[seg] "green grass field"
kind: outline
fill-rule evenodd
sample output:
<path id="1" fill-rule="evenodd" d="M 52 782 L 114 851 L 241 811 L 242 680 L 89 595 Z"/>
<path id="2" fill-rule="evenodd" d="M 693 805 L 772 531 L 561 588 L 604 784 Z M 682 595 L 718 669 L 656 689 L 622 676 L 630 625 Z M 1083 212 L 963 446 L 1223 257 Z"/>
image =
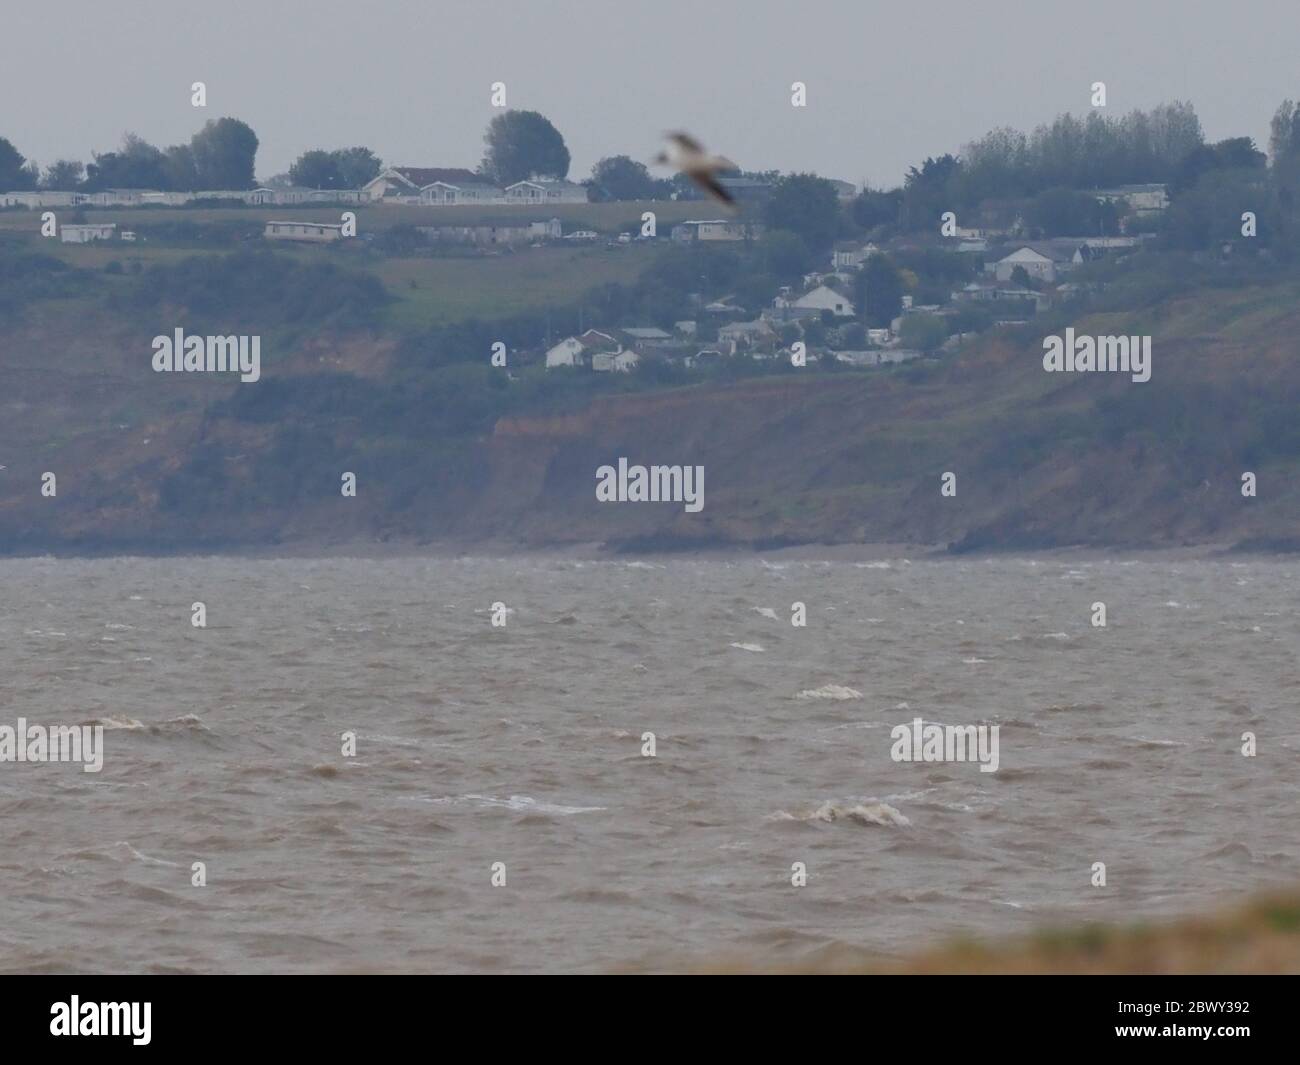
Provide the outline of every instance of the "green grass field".
<path id="1" fill-rule="evenodd" d="M 384 259 L 373 268 L 396 299 L 386 313 L 387 323 L 400 331 L 413 330 L 472 317 L 490 318 L 544 306 L 572 304 L 589 289 L 604 282 L 633 282 L 664 250 L 663 246 L 632 245 L 609 248 L 604 246 L 527 248 L 497 256 L 444 259 Z"/>
<path id="2" fill-rule="evenodd" d="M 195 255 L 229 254 L 237 250 L 268 248 L 304 262 L 319 261 L 376 274 L 395 299 L 384 312 L 383 325 L 402 333 L 473 317 L 492 318 L 550 305 L 571 305 L 593 286 L 608 282 L 631 283 L 667 249 L 667 241 L 610 246 L 605 243 L 520 248 L 482 254 L 462 249 L 449 249 L 447 257 L 422 256 L 405 258 L 376 256 L 358 247 L 322 246 L 256 241 L 212 248 L 192 243 L 181 245 L 148 241 L 72 245 L 31 235 L 25 242 L 29 249 L 51 255 L 79 268 L 100 272 L 115 262 L 123 266 L 121 276 L 104 276 L 105 285 L 127 285 L 137 262 L 143 267 L 172 263 Z"/>

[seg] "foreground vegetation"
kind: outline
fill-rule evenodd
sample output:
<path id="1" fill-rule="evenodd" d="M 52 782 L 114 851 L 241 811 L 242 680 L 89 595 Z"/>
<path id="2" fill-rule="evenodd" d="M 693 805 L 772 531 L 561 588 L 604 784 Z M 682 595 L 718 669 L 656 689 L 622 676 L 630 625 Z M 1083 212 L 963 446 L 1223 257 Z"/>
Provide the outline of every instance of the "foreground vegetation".
<path id="1" fill-rule="evenodd" d="M 794 964 L 774 967 L 724 959 L 699 967 L 706 972 L 765 972 L 900 975 L 968 974 L 1101 975 L 1195 975 L 1300 974 L 1300 892 L 1269 893 L 1215 914 L 1162 922 L 1112 924 L 1094 923 L 1046 929 L 997 943 L 972 939 L 956 940 L 897 961 L 846 946 L 816 950 Z M 1138 1018 L 1126 1024 L 1169 1023 Z M 1183 1017 L 1178 1023 L 1202 1023 L 1204 1019 Z"/>

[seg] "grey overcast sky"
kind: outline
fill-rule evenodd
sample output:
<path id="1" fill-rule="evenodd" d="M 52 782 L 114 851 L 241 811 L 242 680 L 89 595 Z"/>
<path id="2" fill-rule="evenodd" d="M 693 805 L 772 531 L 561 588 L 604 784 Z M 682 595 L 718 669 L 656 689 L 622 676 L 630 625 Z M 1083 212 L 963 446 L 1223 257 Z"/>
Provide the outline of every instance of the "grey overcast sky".
<path id="1" fill-rule="evenodd" d="M 393 165 L 474 166 L 480 160 L 491 82 L 506 83 L 509 107 L 539 110 L 559 127 L 573 155 L 572 179 L 584 178 L 598 157 L 623 153 L 648 162 L 664 129 L 685 128 L 747 169 L 807 170 L 856 182 L 894 185 L 914 161 L 951 150 L 999 124 L 1028 129 L 1064 111 L 1087 112 L 1091 82 L 1105 81 L 1111 115 L 1179 98 L 1193 101 L 1209 139 L 1248 134 L 1266 148 L 1269 117 L 1283 97 L 1300 98 L 1300 0 L 744 0 L 526 0 L 309 0 L 38 0 L 5 4 L 0 21 L 0 134 L 41 165 L 113 149 L 128 129 L 160 147 L 187 140 L 205 119 L 229 114 L 247 121 L 259 135 L 258 177 L 281 173 L 304 149 L 365 144 Z M 798 79 L 809 87 L 806 109 L 790 106 L 790 85 Z M 190 106 L 190 84 L 207 84 L 208 108 Z"/>

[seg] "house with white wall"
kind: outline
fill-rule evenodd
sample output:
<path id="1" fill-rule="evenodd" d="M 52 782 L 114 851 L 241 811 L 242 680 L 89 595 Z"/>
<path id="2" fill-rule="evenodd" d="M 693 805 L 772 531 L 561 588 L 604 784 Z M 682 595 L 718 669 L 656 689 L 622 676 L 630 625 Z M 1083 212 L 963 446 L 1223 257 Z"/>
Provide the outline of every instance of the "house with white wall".
<path id="1" fill-rule="evenodd" d="M 657 327 L 649 326 L 642 327 L 630 327 L 617 330 L 618 334 L 627 344 L 644 347 L 661 347 L 670 346 L 675 343 L 674 337 L 669 333 Z"/>
<path id="2" fill-rule="evenodd" d="M 688 243 L 693 241 L 706 242 L 736 242 L 761 235 L 761 225 L 727 219 L 715 219 L 711 220 L 686 220 L 673 227 L 670 235 L 673 242 Z"/>
<path id="3" fill-rule="evenodd" d="M 94 223 L 92 224 L 66 224 L 59 227 L 59 234 L 61 242 L 82 244 L 103 240 L 110 240 L 115 236 L 116 224 L 104 223 Z"/>
<path id="4" fill-rule="evenodd" d="M 985 265 L 985 271 L 994 275 L 998 281 L 1010 281 L 1016 269 L 1021 266 L 1030 279 L 1051 283 L 1075 266 L 1088 260 L 1090 253 L 1084 241 L 1054 241 L 1029 242 L 1013 245 L 1011 252 Z"/>
<path id="5" fill-rule="evenodd" d="M 562 226 L 558 217 L 547 220 L 515 224 L 460 226 L 420 226 L 416 229 L 432 241 L 488 246 L 527 244 L 543 241 L 561 239 Z"/>
<path id="6" fill-rule="evenodd" d="M 508 185 L 504 190 L 504 199 L 506 203 L 541 205 L 588 202 L 588 191 L 586 187 L 563 180 L 551 179 L 531 179 Z"/>
<path id="7" fill-rule="evenodd" d="M 62 207 L 77 206 L 87 202 L 88 194 L 78 192 L 45 190 L 12 192 L 5 194 L 6 204 L 10 206 L 22 206 L 31 209 L 47 207 Z"/>
<path id="8" fill-rule="evenodd" d="M 872 242 L 863 243 L 856 241 L 842 241 L 835 244 L 832 254 L 832 266 L 835 271 L 859 268 L 871 255 L 879 253 L 879 248 Z"/>
<path id="9" fill-rule="evenodd" d="M 770 322 L 763 318 L 759 318 L 752 321 L 742 321 L 729 323 L 719 328 L 718 339 L 720 343 L 731 345 L 733 354 L 737 346 L 751 346 L 773 340 L 776 334 Z"/>
<path id="10" fill-rule="evenodd" d="M 593 329 L 589 329 L 579 336 L 568 337 L 546 351 L 545 365 L 547 369 L 562 367 L 578 367 L 593 366 L 596 354 L 617 355 L 623 353 L 623 347 L 615 337 Z"/>
<path id="11" fill-rule="evenodd" d="M 1169 203 L 1166 184 L 1151 183 L 1120 186 L 1112 189 L 1098 190 L 1094 195 L 1100 203 L 1122 201 L 1137 214 L 1143 216 L 1157 214 L 1165 210 Z"/>
<path id="12" fill-rule="evenodd" d="M 619 352 L 593 352 L 591 359 L 591 367 L 594 372 L 629 372 L 636 368 L 639 361 L 639 356 L 637 352 L 632 350 L 624 350 Z"/>
<path id="13" fill-rule="evenodd" d="M 421 203 L 440 206 L 459 205 L 490 204 L 501 202 L 504 197 L 503 189 L 483 179 L 457 181 L 439 180 L 421 188 L 419 194 Z"/>
<path id="14" fill-rule="evenodd" d="M 362 188 L 361 192 L 366 200 L 372 202 L 420 202 L 423 189 L 429 189 L 440 183 L 452 186 L 482 185 L 484 178 L 465 168 L 401 167 L 386 168 Z"/>
<path id="15" fill-rule="evenodd" d="M 832 287 L 822 284 L 795 298 L 780 296 L 774 300 L 774 309 L 779 316 L 787 319 L 798 318 L 819 317 L 823 311 L 829 311 L 837 318 L 853 317 L 856 313 L 853 303 L 845 294 Z"/>
<path id="16" fill-rule="evenodd" d="M 331 224 L 302 221 L 267 221 L 264 231 L 264 239 L 319 243 L 328 243 L 343 239 L 343 226 L 339 224 Z"/>
<path id="17" fill-rule="evenodd" d="M 569 367 L 574 368 L 585 365 L 584 354 L 586 349 L 580 340 L 572 336 L 562 340 L 547 350 L 545 358 L 545 368 Z"/>

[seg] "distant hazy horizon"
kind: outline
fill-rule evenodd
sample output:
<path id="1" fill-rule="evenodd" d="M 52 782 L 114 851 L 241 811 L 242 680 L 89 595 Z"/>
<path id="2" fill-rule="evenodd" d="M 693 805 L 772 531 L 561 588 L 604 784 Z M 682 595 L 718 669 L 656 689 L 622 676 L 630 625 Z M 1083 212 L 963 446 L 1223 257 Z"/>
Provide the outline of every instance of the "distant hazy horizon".
<path id="1" fill-rule="evenodd" d="M 207 119 L 230 115 L 246 120 L 259 135 L 258 179 L 284 172 L 303 150 L 364 144 L 392 165 L 473 167 L 480 161 L 492 82 L 506 83 L 508 107 L 539 110 L 557 125 L 573 154 L 570 177 L 580 181 L 604 155 L 625 154 L 649 162 L 664 129 L 685 127 L 747 169 L 809 170 L 845 180 L 892 187 L 923 157 L 954 150 L 997 125 L 1029 129 L 1063 112 L 1087 113 L 1091 83 L 1105 81 L 1110 115 L 1181 98 L 1194 103 L 1209 140 L 1246 134 L 1266 148 L 1269 118 L 1281 99 L 1300 96 L 1294 44 L 1300 37 L 1300 4 L 1278 0 L 1252 0 L 1215 6 L 1097 0 L 1087 5 L 991 3 L 886 5 L 839 0 L 696 4 L 667 0 L 631 9 L 603 0 L 562 0 L 543 6 L 507 0 L 491 12 L 404 0 L 378 0 L 362 9 L 330 0 L 310 4 L 139 0 L 122 9 L 81 0 L 50 0 L 7 10 L 0 42 L 0 97 L 8 101 L 0 134 L 41 165 L 115 149 L 128 130 L 161 147 L 186 141 Z M 808 107 L 790 107 L 790 85 L 807 83 Z M 206 83 L 208 107 L 191 107 L 190 84 Z"/>

